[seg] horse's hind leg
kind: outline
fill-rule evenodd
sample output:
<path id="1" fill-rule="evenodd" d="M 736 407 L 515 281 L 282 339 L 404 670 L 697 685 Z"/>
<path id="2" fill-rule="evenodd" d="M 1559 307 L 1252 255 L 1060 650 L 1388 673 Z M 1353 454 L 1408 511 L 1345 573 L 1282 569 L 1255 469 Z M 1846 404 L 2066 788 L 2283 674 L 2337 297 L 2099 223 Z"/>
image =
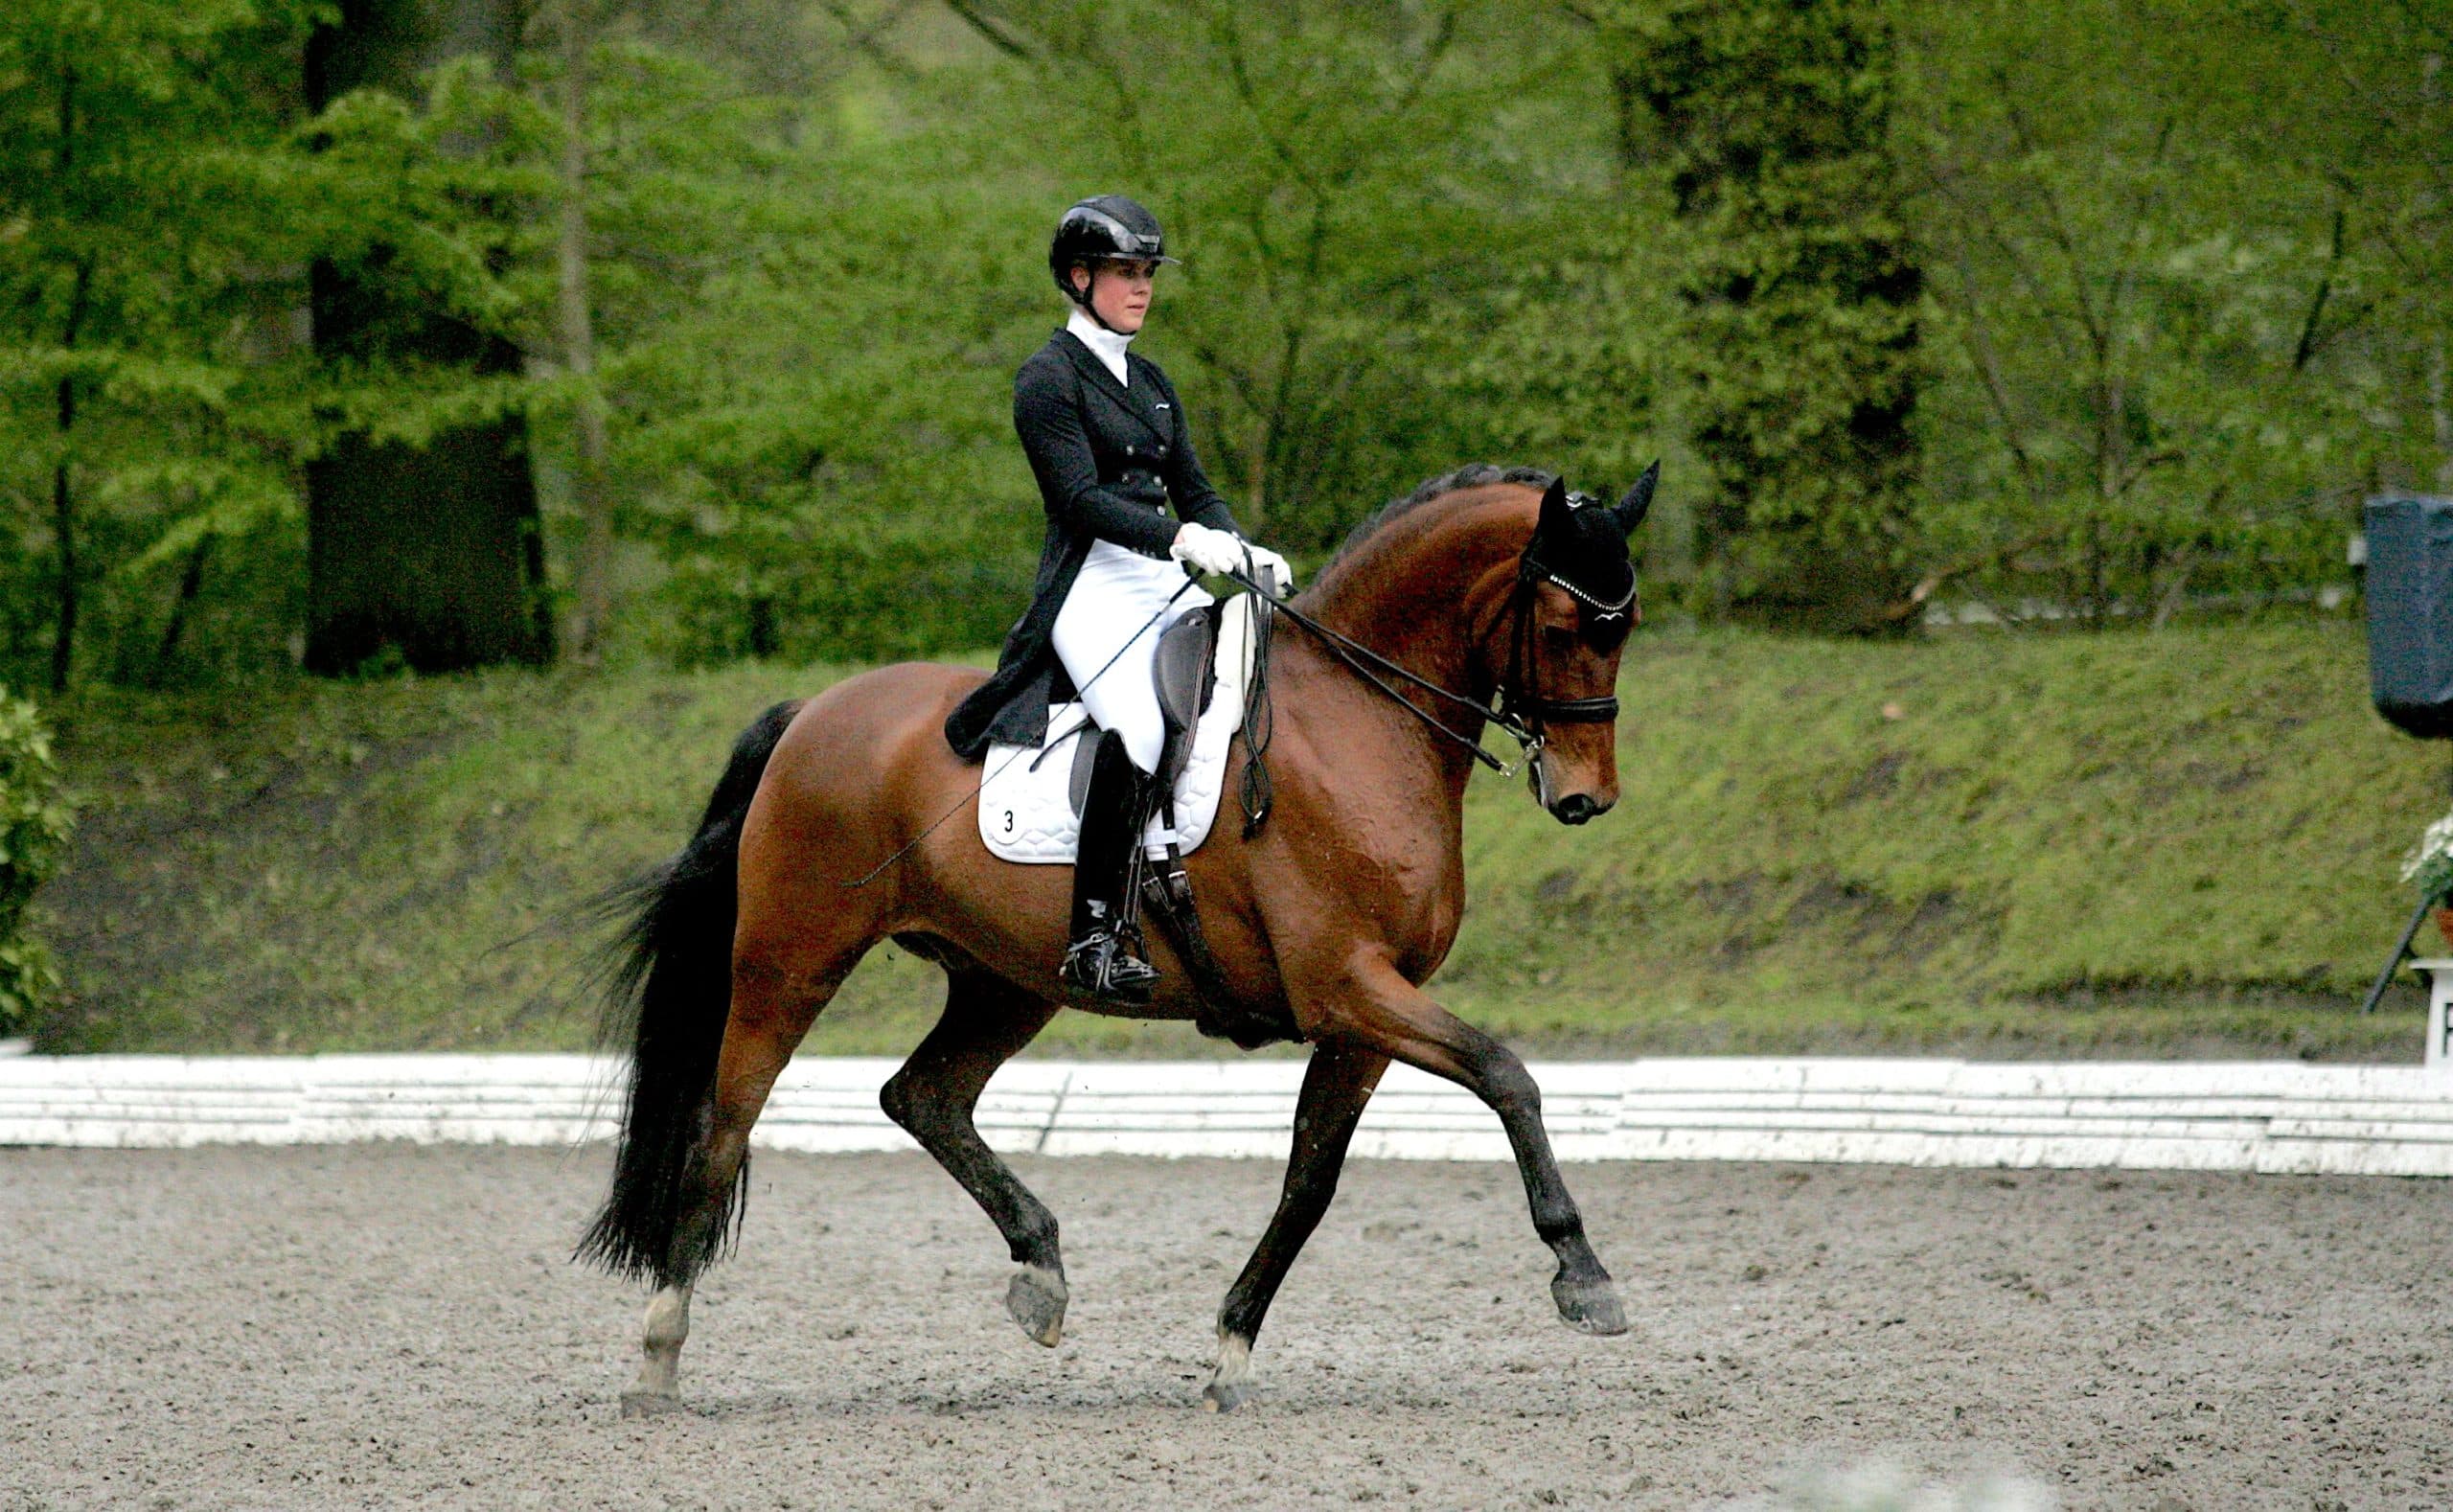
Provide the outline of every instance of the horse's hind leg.
<path id="1" fill-rule="evenodd" d="M 641 1375 L 621 1399 L 624 1416 L 647 1415 L 678 1408 L 678 1357 L 689 1332 L 689 1311 L 696 1276 L 722 1249 L 728 1226 L 738 1221 L 749 1134 L 776 1080 L 814 1019 L 866 951 L 867 940 L 792 941 L 769 947 L 746 929 L 735 943 L 730 1001 L 712 1092 L 680 1176 L 678 1220 L 645 1317 Z"/>
<path id="2" fill-rule="evenodd" d="M 1220 1349 L 1213 1380 L 1204 1391 L 1208 1407 L 1230 1411 L 1250 1394 L 1249 1350 L 1275 1294 L 1297 1254 L 1331 1203 L 1356 1125 L 1389 1061 L 1386 1056 L 1347 1041 L 1333 1041 L 1317 1047 L 1308 1065 L 1295 1114 L 1294 1139 L 1281 1200 L 1256 1249 L 1226 1297 L 1219 1318 Z"/>
<path id="3" fill-rule="evenodd" d="M 984 972 L 968 966 L 950 968 L 948 1000 L 941 1019 L 881 1092 L 881 1106 L 961 1184 L 999 1228 L 1020 1270 L 1008 1288 L 1007 1308 L 1024 1333 L 1044 1346 L 1059 1343 L 1068 1294 L 1061 1260 L 1056 1219 L 982 1140 L 974 1125 L 974 1109 L 994 1071 L 1031 1041 L 1053 1016 L 1057 1006 Z"/>

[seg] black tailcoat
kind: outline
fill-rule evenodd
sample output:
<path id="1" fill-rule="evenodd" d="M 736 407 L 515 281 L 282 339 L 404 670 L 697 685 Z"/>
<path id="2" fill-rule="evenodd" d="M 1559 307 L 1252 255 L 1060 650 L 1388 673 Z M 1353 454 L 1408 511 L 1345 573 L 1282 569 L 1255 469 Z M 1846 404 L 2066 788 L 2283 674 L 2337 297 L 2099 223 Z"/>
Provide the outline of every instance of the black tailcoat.
<path id="1" fill-rule="evenodd" d="M 1048 705 L 1074 696 L 1051 644 L 1052 626 L 1094 540 L 1106 539 L 1154 558 L 1165 559 L 1181 520 L 1242 534 L 1231 514 L 1198 464 L 1181 403 L 1158 366 L 1127 353 L 1128 384 L 1120 383 L 1085 343 L 1061 329 L 1017 373 L 1014 422 L 1043 494 L 1048 523 L 1031 604 L 1005 638 L 996 673 L 954 710 L 944 726 L 949 743 L 965 760 L 979 760 L 991 742 L 1035 745 L 1044 739 Z"/>

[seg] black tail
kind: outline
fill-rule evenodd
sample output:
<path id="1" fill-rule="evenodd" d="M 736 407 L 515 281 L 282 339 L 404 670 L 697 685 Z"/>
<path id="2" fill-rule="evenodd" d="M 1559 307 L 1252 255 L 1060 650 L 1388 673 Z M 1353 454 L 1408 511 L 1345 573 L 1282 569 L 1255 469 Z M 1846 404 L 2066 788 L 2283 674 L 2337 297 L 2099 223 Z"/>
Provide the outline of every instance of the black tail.
<path id="1" fill-rule="evenodd" d="M 767 764 L 801 701 L 792 699 L 768 709 L 741 735 L 692 839 L 670 862 L 609 890 L 597 901 L 603 915 L 626 920 L 621 933 L 606 946 L 609 976 L 600 1043 L 629 1042 L 631 1063 L 624 1120 L 610 1192 L 574 1255 L 620 1275 L 664 1285 L 687 1279 L 720 1251 L 737 1226 L 747 1163 L 712 1223 L 692 1227 L 704 1237 L 701 1254 L 672 1253 L 686 1197 L 685 1179 L 706 1122 L 729 1005 L 738 860 L 743 822 Z"/>

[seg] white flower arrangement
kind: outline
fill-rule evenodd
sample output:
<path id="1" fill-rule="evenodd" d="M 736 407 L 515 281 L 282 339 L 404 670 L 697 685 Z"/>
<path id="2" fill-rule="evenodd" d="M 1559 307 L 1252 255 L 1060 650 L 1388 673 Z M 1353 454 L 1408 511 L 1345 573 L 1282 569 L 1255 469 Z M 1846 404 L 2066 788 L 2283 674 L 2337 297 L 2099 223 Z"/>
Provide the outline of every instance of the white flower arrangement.
<path id="1" fill-rule="evenodd" d="M 2442 900 L 2453 894 L 2453 813 L 2427 826 L 2416 848 L 2405 858 L 2400 874 L 2403 882 L 2416 884 L 2429 900 Z"/>

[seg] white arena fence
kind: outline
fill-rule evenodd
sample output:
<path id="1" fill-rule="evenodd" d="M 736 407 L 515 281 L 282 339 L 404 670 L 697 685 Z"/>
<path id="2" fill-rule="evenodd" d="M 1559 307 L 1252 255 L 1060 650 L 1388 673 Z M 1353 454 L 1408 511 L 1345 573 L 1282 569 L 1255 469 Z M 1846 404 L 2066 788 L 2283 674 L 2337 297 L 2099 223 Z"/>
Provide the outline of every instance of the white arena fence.
<path id="1" fill-rule="evenodd" d="M 2006 1064 L 1937 1059 L 1662 1058 L 1533 1065 L 1557 1154 L 1566 1160 L 1777 1160 L 2001 1167 L 2105 1167 L 2453 1177 L 2453 1071 L 2435 1067 L 2315 1065 L 2295 1063 Z M 144 1057 L 0 1057 L 0 1145 L 129 1148 L 393 1140 L 567 1146 L 609 1136 L 619 1106 L 618 1065 L 582 1055 L 401 1055 L 203 1058 Z M 1284 1157 L 1303 1066 L 1295 1060 L 1234 1063 L 1018 1061 L 999 1070 L 977 1111 L 981 1134 L 1000 1152 L 1057 1156 Z M 827 1153 L 912 1149 L 911 1141 L 881 1113 L 876 1095 L 896 1061 L 805 1058 L 779 1081 L 753 1137 L 764 1148 Z M 1507 1160 L 1496 1117 L 1460 1089 L 1402 1066 L 1391 1068 L 1364 1118 L 1353 1153 L 1381 1158 Z"/>

